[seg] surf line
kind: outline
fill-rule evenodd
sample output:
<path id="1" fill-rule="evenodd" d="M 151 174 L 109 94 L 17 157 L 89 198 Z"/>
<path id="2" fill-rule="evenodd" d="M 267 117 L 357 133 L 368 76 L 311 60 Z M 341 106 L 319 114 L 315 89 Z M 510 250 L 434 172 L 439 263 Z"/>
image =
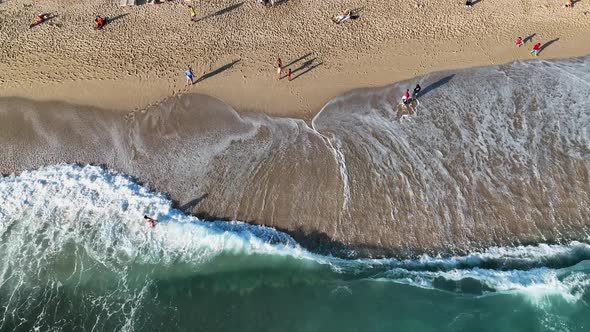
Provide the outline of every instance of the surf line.
<path id="1" fill-rule="evenodd" d="M 311 122 L 311 129 L 321 137 L 322 137 L 327 144 L 332 150 L 334 158 L 338 165 L 339 169 L 340 177 L 342 182 L 343 198 L 343 205 L 342 207 L 343 211 L 347 208 L 350 197 L 350 193 L 349 178 L 347 169 L 345 156 L 340 147 L 337 140 L 334 142 L 328 137 L 320 132 L 315 128 L 315 120 L 322 112 L 327 105 L 325 105 L 314 117 Z"/>

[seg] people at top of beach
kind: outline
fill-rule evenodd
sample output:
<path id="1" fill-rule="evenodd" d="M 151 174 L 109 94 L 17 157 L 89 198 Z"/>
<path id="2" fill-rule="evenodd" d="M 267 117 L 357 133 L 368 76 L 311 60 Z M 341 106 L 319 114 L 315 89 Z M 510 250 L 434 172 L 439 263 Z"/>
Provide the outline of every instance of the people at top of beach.
<path id="1" fill-rule="evenodd" d="M 472 7 L 472 0 L 466 0 L 465 7 L 470 8 Z"/>
<path id="2" fill-rule="evenodd" d="M 95 29 L 98 30 L 102 29 L 106 23 L 107 19 L 106 17 L 98 15 L 95 19 L 95 23 L 96 23 Z"/>
<path id="3" fill-rule="evenodd" d="M 33 23 L 31 25 L 30 23 L 30 28 L 31 28 L 37 25 L 42 23 L 43 22 L 48 19 L 49 15 L 48 13 L 38 13 Z"/>
<path id="4" fill-rule="evenodd" d="M 196 11 L 192 5 L 188 5 L 189 13 L 190 11 L 191 20 L 193 20 L 193 22 L 196 18 Z"/>
<path id="5" fill-rule="evenodd" d="M 333 21 L 338 24 L 339 24 L 351 18 L 351 13 L 353 12 L 349 9 L 346 9 L 341 13 L 337 15 L 333 18 Z"/>
<path id="6" fill-rule="evenodd" d="M 146 215 L 144 215 L 144 219 L 152 226 L 150 227 L 155 227 L 156 223 L 158 222 L 157 220 L 150 217 Z"/>
<path id="7" fill-rule="evenodd" d="M 413 91 L 413 98 L 417 98 L 419 93 L 421 90 L 421 86 L 418 84 L 416 84 L 416 86 Z"/>
<path id="8" fill-rule="evenodd" d="M 538 56 L 538 52 L 539 54 L 541 44 L 539 43 L 535 43 L 537 44 L 534 44 L 532 49 L 530 53 L 536 56 Z"/>
<path id="9" fill-rule="evenodd" d="M 272 6 L 276 5 L 275 4 L 275 0 L 257 0 L 257 2 L 266 6 L 267 6 L 270 4 Z"/>
<path id="10" fill-rule="evenodd" d="M 572 0 L 568 0 L 565 6 L 565 8 L 573 8 L 574 6 L 574 1 Z"/>
<path id="11" fill-rule="evenodd" d="M 194 76 L 192 70 L 190 66 L 187 66 L 187 68 L 184 72 L 187 80 L 187 85 L 192 85 L 193 83 Z"/>
<path id="12" fill-rule="evenodd" d="M 522 47 L 520 46 L 524 45 L 524 41 L 523 41 L 522 37 L 517 37 L 516 41 L 516 45 L 519 47 Z"/>
<path id="13" fill-rule="evenodd" d="M 402 102 L 405 104 L 409 99 L 410 98 L 409 89 L 406 89 L 404 92 L 403 96 L 402 97 Z"/>
<path id="14" fill-rule="evenodd" d="M 282 62 L 281 58 L 278 58 L 277 61 L 277 80 L 280 80 L 282 72 Z"/>

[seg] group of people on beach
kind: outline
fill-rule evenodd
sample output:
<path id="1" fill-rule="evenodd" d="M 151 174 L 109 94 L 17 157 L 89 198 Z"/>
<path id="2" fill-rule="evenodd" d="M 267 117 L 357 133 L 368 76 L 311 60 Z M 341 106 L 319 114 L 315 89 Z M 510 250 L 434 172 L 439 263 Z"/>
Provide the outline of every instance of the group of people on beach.
<path id="1" fill-rule="evenodd" d="M 275 0 L 256 0 L 256 2 L 265 6 L 269 6 L 267 5 L 274 6 L 275 4 Z"/>
<path id="2" fill-rule="evenodd" d="M 277 80 L 280 80 L 282 77 L 283 70 L 283 66 L 281 58 L 279 57 L 277 60 Z M 286 72 L 286 76 L 289 82 L 290 80 L 291 82 L 292 72 L 291 68 L 288 68 Z"/>
<path id="3" fill-rule="evenodd" d="M 418 84 L 417 83 L 412 93 L 412 95 L 410 98 L 410 94 L 409 89 L 406 89 L 401 99 L 404 106 L 406 106 L 410 105 L 413 100 L 417 100 L 419 94 L 422 89 L 420 85 Z"/>
<path id="4" fill-rule="evenodd" d="M 532 48 L 530 52 L 533 55 L 538 56 L 538 54 L 540 51 L 540 49 L 541 43 L 535 43 Z M 527 39 L 523 40 L 522 37 L 517 37 L 516 41 L 516 45 L 519 47 L 523 46 L 525 44 L 526 40 Z"/>

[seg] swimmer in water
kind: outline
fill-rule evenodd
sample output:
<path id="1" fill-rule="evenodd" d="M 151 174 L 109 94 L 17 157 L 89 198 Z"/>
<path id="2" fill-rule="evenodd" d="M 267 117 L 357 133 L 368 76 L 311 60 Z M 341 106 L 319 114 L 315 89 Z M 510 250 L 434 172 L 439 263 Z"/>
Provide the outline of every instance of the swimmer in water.
<path id="1" fill-rule="evenodd" d="M 154 219 L 149 217 L 146 215 L 144 215 L 144 219 L 152 226 L 150 227 L 155 227 L 155 226 L 158 221 Z"/>

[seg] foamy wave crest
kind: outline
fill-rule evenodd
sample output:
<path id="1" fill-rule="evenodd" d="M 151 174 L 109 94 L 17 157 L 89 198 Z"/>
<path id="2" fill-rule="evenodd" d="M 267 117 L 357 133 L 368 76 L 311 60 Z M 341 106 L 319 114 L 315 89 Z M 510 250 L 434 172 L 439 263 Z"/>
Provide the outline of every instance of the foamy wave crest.
<path id="1" fill-rule="evenodd" d="M 464 256 L 448 257 L 421 256 L 415 259 L 358 259 L 352 260 L 314 254 L 302 248 L 288 235 L 269 227 L 251 225 L 240 222 L 205 222 L 176 210 L 164 195 L 152 192 L 129 177 L 95 166 L 59 165 L 2 178 L 0 182 L 0 236 L 2 240 L 1 282 L 7 282 L 19 274 L 18 283 L 30 282 L 32 272 L 38 282 L 81 283 L 86 268 L 117 279 L 131 271 L 157 277 L 199 274 L 204 275 L 248 269 L 288 269 L 314 271 L 324 265 L 331 273 L 330 278 L 339 279 L 343 276 L 373 280 L 385 280 L 423 287 L 478 294 L 509 291 L 522 291 L 534 293 L 541 291 L 560 293 L 569 300 L 577 300 L 587 290 L 590 280 L 587 276 L 590 269 L 585 261 L 590 259 L 590 245 L 576 241 L 566 245 L 523 246 L 511 248 L 498 247 Z M 142 219 L 144 214 L 155 217 L 161 222 L 153 229 Z"/>
<path id="2" fill-rule="evenodd" d="M 1 203 L 0 210 L 0 235 L 4 238 L 5 250 L 19 251 L 27 238 L 43 244 L 35 256 L 43 256 L 50 252 L 58 251 L 69 243 L 83 244 L 88 254 L 105 265 L 135 263 L 166 265 L 185 263 L 196 264 L 205 263 L 219 255 L 269 254 L 275 256 L 289 255 L 300 258 L 311 258 L 311 254 L 299 247 L 289 235 L 264 226 L 255 226 L 239 222 L 203 222 L 196 217 L 188 216 L 173 208 L 170 201 L 163 195 L 151 192 L 128 177 L 94 166 L 80 166 L 65 165 L 49 167 L 3 178 L 0 184 Z M 144 214 L 160 220 L 156 228 L 151 228 L 143 219 Z"/>

